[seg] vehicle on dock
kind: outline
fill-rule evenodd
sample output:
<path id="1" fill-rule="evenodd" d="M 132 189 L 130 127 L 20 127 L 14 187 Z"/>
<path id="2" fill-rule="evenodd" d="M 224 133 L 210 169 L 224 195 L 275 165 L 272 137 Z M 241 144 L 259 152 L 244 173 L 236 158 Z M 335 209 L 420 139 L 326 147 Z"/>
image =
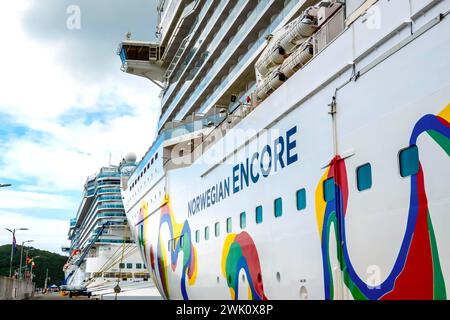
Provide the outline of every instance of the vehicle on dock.
<path id="1" fill-rule="evenodd" d="M 68 295 L 70 299 L 71 298 L 77 296 L 87 296 L 89 299 L 91 296 L 91 292 L 88 291 L 86 287 L 82 286 L 72 286 L 62 285 L 61 288 L 62 295 Z"/>

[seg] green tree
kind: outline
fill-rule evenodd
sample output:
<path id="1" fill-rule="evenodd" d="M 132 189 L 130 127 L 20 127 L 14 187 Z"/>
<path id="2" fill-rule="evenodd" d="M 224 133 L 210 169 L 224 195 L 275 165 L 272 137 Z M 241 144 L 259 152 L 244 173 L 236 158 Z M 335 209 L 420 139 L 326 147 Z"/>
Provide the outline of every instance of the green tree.
<path id="1" fill-rule="evenodd" d="M 33 272 L 34 278 L 33 280 L 36 284 L 36 288 L 43 288 L 45 282 L 46 270 L 48 267 L 48 275 L 51 280 L 47 281 L 49 286 L 52 284 L 60 285 L 64 278 L 64 273 L 62 269 L 67 260 L 67 257 L 51 252 L 30 247 L 24 247 L 22 266 L 25 266 L 25 251 L 30 248 L 30 257 L 37 256 L 40 257 L 34 260 L 36 266 Z M 10 257 L 11 245 L 6 245 L 0 246 L 0 276 L 9 276 Z M 13 258 L 13 275 L 15 270 L 18 271 L 20 263 L 20 253 L 21 247 L 19 244 Z M 28 265 L 28 270 L 30 270 L 30 265 Z"/>

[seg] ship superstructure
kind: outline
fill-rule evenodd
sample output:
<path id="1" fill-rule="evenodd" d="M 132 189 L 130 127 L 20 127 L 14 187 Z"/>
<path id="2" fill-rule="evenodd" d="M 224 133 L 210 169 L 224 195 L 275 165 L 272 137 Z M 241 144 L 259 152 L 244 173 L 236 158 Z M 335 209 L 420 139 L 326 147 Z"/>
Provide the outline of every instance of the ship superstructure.
<path id="1" fill-rule="evenodd" d="M 450 249 L 448 216 L 450 179 L 450 73 L 450 33 L 450 0 L 329 0 L 191 1 L 159 1 L 158 12 L 157 42 L 134 41 L 129 37 L 118 46 L 123 72 L 148 78 L 161 88 L 161 109 L 156 139 L 133 170 L 123 170 L 121 187 L 127 219 L 154 281 L 164 298 L 171 299 L 443 299 L 448 297 L 450 278 Z"/>
<path id="2" fill-rule="evenodd" d="M 110 281 L 137 281 L 148 280 L 149 275 L 134 241 L 131 236 L 123 205 L 120 189 L 120 176 L 118 167 L 111 166 L 101 168 L 99 172 L 87 178 L 84 188 L 82 199 L 75 218 L 71 219 L 68 237 L 71 242 L 70 246 L 62 249 L 70 255 L 64 267 L 66 287 L 71 288 L 78 288 L 83 287 L 92 288 Z"/>

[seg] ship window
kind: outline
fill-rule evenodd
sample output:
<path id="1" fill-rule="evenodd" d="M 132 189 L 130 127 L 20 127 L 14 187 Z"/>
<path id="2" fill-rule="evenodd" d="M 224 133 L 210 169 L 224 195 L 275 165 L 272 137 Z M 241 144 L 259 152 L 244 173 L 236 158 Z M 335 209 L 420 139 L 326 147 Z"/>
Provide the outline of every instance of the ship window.
<path id="1" fill-rule="evenodd" d="M 201 242 L 200 241 L 200 231 L 198 230 L 197 229 L 195 234 L 196 242 L 197 243 Z"/>
<path id="2" fill-rule="evenodd" d="M 151 160 L 151 164 L 153 165 L 154 161 L 153 157 Z"/>
<path id="3" fill-rule="evenodd" d="M 274 200 L 274 213 L 275 217 L 279 217 L 282 216 L 282 199 L 281 197 Z"/>
<path id="4" fill-rule="evenodd" d="M 232 219 L 230 216 L 228 219 L 227 217 L 226 224 L 227 233 L 231 233 L 232 231 Z"/>
<path id="5" fill-rule="evenodd" d="M 209 240 L 209 227 L 207 227 L 209 226 L 205 227 L 205 232 L 204 237 L 205 235 L 205 240 Z"/>
<path id="6" fill-rule="evenodd" d="M 132 263 L 127 263 L 127 269 L 132 269 L 133 265 Z"/>
<path id="7" fill-rule="evenodd" d="M 325 201 L 328 202 L 333 201 L 335 198 L 335 185 L 334 178 L 330 178 L 330 179 L 325 180 L 323 184 L 324 198 Z"/>
<path id="8" fill-rule="evenodd" d="M 144 270 L 146 267 L 146 265 L 144 263 L 143 266 Z"/>
<path id="9" fill-rule="evenodd" d="M 302 210 L 306 208 L 306 192 L 305 188 L 301 188 L 303 189 L 298 190 L 296 194 L 297 204 L 297 210 Z"/>
<path id="10" fill-rule="evenodd" d="M 418 173 L 419 171 L 419 166 L 420 168 L 418 149 L 416 145 L 411 146 L 411 147 L 404 149 L 400 151 L 399 156 L 400 173 L 402 177 L 406 177 L 414 175 Z"/>
<path id="11" fill-rule="evenodd" d="M 246 213 L 244 212 L 243 211 L 240 215 L 240 227 L 241 229 L 245 229 L 246 227 Z"/>
<path id="12" fill-rule="evenodd" d="M 258 224 L 262 223 L 263 219 L 263 211 L 262 206 L 257 206 L 259 207 L 256 207 L 255 211 L 255 215 L 256 223 Z"/>
<path id="13" fill-rule="evenodd" d="M 372 174 L 370 162 L 360 166 L 356 169 L 357 183 L 357 188 L 359 191 L 363 191 L 371 188 L 372 184 Z"/>
<path id="14" fill-rule="evenodd" d="M 220 235 L 220 224 L 221 223 L 217 222 L 215 224 L 215 237 L 219 237 Z"/>
<path id="15" fill-rule="evenodd" d="M 147 169 L 147 167 L 145 167 L 144 170 L 144 175 L 146 173 Z"/>
<path id="16" fill-rule="evenodd" d="M 156 160 L 158 157 L 158 153 L 156 153 L 154 159 Z"/>
<path id="17" fill-rule="evenodd" d="M 120 263 L 119 266 L 120 270 L 121 269 L 125 268 L 125 263 Z"/>
<path id="18" fill-rule="evenodd" d="M 136 263 L 136 269 L 142 269 L 142 264 L 140 263 Z"/>
<path id="19" fill-rule="evenodd" d="M 147 169 L 151 168 L 150 167 L 150 163 L 147 164 Z"/>

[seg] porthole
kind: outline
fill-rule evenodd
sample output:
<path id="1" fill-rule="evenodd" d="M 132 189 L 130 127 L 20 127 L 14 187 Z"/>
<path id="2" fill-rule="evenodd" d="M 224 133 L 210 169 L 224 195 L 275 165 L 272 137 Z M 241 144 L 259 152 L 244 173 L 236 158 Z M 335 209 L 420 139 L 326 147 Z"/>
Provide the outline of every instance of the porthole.
<path id="1" fill-rule="evenodd" d="M 400 173 L 402 177 L 406 177 L 410 176 L 415 175 L 419 172 L 420 166 L 418 148 L 416 145 L 411 146 L 411 147 L 404 149 L 399 152 L 399 159 Z"/>
<path id="2" fill-rule="evenodd" d="M 258 224 L 262 223 L 263 219 L 263 213 L 262 206 L 258 206 L 257 208 L 256 206 L 255 213 L 255 219 L 257 224 Z"/>
<path id="3" fill-rule="evenodd" d="M 274 214 L 277 218 L 282 216 L 282 199 L 281 197 L 274 200 Z"/>
<path id="4" fill-rule="evenodd" d="M 297 206 L 297 210 L 304 210 L 306 207 L 306 191 L 303 187 L 302 189 L 298 190 L 296 194 Z"/>
<path id="5" fill-rule="evenodd" d="M 324 199 L 326 202 L 330 202 L 334 200 L 335 198 L 335 185 L 334 178 L 329 178 L 323 182 L 323 189 Z"/>
<path id="6" fill-rule="evenodd" d="M 371 165 L 370 163 L 366 163 L 366 164 L 359 166 L 356 170 L 357 183 L 357 187 L 358 191 L 363 191 L 371 188 L 372 186 L 372 174 Z"/>

